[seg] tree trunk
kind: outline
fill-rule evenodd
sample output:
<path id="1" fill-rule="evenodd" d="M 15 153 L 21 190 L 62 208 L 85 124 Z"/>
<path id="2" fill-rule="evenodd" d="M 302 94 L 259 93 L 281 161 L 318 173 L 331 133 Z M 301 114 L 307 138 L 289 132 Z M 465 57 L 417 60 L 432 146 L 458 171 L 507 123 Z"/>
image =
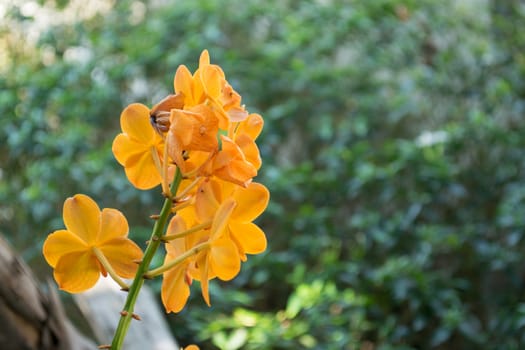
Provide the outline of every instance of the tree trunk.
<path id="1" fill-rule="evenodd" d="M 97 349 L 96 345 L 77 331 L 66 317 L 56 291 L 53 286 L 49 285 L 46 293 L 39 288 L 39 284 L 27 266 L 2 237 L 0 238 L 0 349 L 7 350 L 69 350 L 73 349 L 77 350 Z"/>

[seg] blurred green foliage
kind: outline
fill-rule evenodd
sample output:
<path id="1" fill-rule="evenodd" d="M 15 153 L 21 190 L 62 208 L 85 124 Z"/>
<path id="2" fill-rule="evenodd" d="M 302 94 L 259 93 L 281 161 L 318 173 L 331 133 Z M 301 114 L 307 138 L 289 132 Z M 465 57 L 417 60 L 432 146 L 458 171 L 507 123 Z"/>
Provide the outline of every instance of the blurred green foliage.
<path id="1" fill-rule="evenodd" d="M 76 1 L 41 1 L 33 3 L 13 1 L 4 6 L 6 13 L 0 27 L 2 49 L 0 84 L 0 229 L 36 265 L 41 264 L 40 249 L 46 234 L 62 225 L 60 216 L 63 199 L 75 193 L 88 193 L 102 205 L 123 209 L 132 225 L 132 237 L 145 240 L 151 224 L 144 214 L 158 211 L 160 190 L 139 193 L 130 186 L 110 152 L 111 141 L 119 131 L 119 113 L 127 103 L 138 101 L 151 105 L 171 90 L 173 75 L 179 63 L 195 69 L 201 49 L 209 48 L 213 62 L 220 64 L 251 112 L 260 112 L 267 121 L 259 142 L 264 162 L 259 181 L 268 185 L 273 197 L 268 211 L 259 221 L 269 238 L 269 250 L 246 263 L 240 276 L 230 283 L 212 283 L 212 309 L 205 307 L 196 288 L 190 305 L 180 314 L 167 316 L 180 343 L 198 342 L 203 349 L 521 349 L 525 347 L 525 31 L 525 7 L 521 1 L 474 0 L 284 1 L 116 1 L 93 13 L 82 7 L 75 11 Z M 44 28 L 37 26 L 50 10 L 55 13 Z"/>

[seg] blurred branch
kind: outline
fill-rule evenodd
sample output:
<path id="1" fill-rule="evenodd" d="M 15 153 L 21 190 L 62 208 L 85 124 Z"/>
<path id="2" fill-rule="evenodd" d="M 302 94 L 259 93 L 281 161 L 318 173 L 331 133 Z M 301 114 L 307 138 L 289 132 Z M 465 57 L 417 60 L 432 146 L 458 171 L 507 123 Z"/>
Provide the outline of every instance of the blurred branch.
<path id="1" fill-rule="evenodd" d="M 50 285 L 46 294 L 41 290 L 38 283 L 29 268 L 1 236 L 0 239 L 0 278 L 2 282 L 0 286 L 0 323 L 2 327 L 0 331 L 0 349 L 37 349 L 42 350 L 93 349 L 96 345 L 78 332 L 66 317 L 56 292 Z"/>

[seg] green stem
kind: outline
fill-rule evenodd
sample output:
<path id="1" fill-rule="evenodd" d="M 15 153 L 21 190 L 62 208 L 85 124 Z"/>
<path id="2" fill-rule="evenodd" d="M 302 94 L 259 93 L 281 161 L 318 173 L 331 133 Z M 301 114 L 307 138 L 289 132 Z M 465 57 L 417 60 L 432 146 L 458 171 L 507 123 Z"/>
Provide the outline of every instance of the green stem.
<path id="1" fill-rule="evenodd" d="M 171 213 L 172 201 L 170 198 L 166 198 L 158 219 L 155 223 L 150 240 L 147 246 L 142 260 L 138 267 L 134 280 L 132 281 L 119 323 L 116 330 L 111 346 L 111 350 L 120 350 L 123 345 L 124 339 L 129 328 L 132 319 L 134 308 L 136 302 L 141 288 L 144 282 L 144 275 L 148 270 L 151 262 L 161 242 L 161 238 L 165 229 L 168 220 Z M 175 195 L 182 178 L 181 171 L 177 168 L 176 176 L 171 186 L 171 194 Z"/>

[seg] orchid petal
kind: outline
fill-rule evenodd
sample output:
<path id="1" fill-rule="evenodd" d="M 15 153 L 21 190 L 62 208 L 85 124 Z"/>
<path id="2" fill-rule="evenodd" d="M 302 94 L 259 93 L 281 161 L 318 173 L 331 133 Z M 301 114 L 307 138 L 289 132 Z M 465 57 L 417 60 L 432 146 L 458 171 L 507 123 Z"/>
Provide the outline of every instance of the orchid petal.
<path id="1" fill-rule="evenodd" d="M 45 241 L 43 247 L 43 255 L 50 266 L 55 267 L 61 256 L 71 253 L 85 251 L 88 246 L 81 238 L 67 230 L 58 230 L 49 235 Z"/>
<path id="2" fill-rule="evenodd" d="M 173 312 L 177 313 L 183 309 L 190 295 L 190 289 L 186 281 L 185 275 L 186 275 L 186 265 L 180 265 L 163 273 L 163 280 L 161 290 L 161 298 L 167 312 Z"/>
<path id="3" fill-rule="evenodd" d="M 171 94 L 167 96 L 157 104 L 151 108 L 150 115 L 154 115 L 159 112 L 169 112 L 173 109 L 182 109 L 184 106 L 184 99 L 183 95 L 179 93 L 180 94 Z"/>
<path id="4" fill-rule="evenodd" d="M 139 189 L 144 190 L 150 189 L 160 184 L 162 179 L 158 169 L 153 160 L 151 152 L 143 152 L 127 159 L 125 170 L 128 179 L 133 185 Z"/>
<path id="5" fill-rule="evenodd" d="M 244 186 L 248 185 L 253 177 L 257 175 L 257 169 L 252 164 L 247 161 L 238 145 L 234 143 L 231 139 L 221 134 L 222 149 L 214 159 L 213 168 L 214 174 L 221 179 Z"/>
<path id="6" fill-rule="evenodd" d="M 140 155 L 148 150 L 150 146 L 138 142 L 130 138 L 129 135 L 121 133 L 115 137 L 112 146 L 112 151 L 115 157 L 120 164 L 124 166 L 131 166 L 127 164 L 129 159 L 132 159 Z"/>
<path id="7" fill-rule="evenodd" d="M 63 218 L 67 230 L 76 235 L 81 239 L 88 244 L 93 243 L 96 239 L 100 230 L 100 210 L 98 206 L 89 196 L 78 194 L 67 199 L 64 204 L 63 209 Z"/>
<path id="8" fill-rule="evenodd" d="M 266 236 L 262 230 L 256 225 L 250 222 L 246 223 L 232 221 L 229 224 L 230 233 L 235 242 L 239 245 L 240 250 L 241 254 L 257 254 L 261 253 L 266 250 L 267 244 Z"/>
<path id="9" fill-rule="evenodd" d="M 206 50 L 203 50 L 200 56 L 199 61 L 199 68 L 203 67 L 210 64 L 210 58 L 208 50 L 204 49 Z"/>
<path id="10" fill-rule="evenodd" d="M 174 80 L 174 84 L 175 92 L 179 94 L 179 92 L 183 94 L 185 98 L 185 104 L 188 104 L 190 101 L 193 105 L 194 97 L 192 89 L 193 79 L 191 73 L 185 65 L 180 65 L 177 70 L 175 76 Z"/>
<path id="11" fill-rule="evenodd" d="M 150 123 L 150 111 L 148 107 L 142 104 L 134 103 L 126 107 L 122 113 L 120 121 L 123 133 L 127 134 L 132 139 L 143 144 L 151 144 L 157 135 Z"/>
<path id="12" fill-rule="evenodd" d="M 257 170 L 261 167 L 262 163 L 258 147 L 257 146 L 253 139 L 248 136 L 248 135 L 243 133 L 237 136 L 236 137 L 235 141 L 242 151 L 247 161 L 253 165 Z"/>
<path id="13" fill-rule="evenodd" d="M 223 238 L 214 242 L 209 256 L 211 271 L 220 279 L 226 281 L 233 279 L 240 271 L 240 259 L 237 247 L 229 238 Z"/>
<path id="14" fill-rule="evenodd" d="M 127 236 L 129 229 L 128 223 L 125 217 L 119 210 L 110 208 L 104 208 L 101 213 L 101 227 L 97 241 L 102 243 L 118 237 L 123 237 Z"/>
<path id="15" fill-rule="evenodd" d="M 203 85 L 204 91 L 210 99 L 216 99 L 220 97 L 221 91 L 222 86 L 224 81 L 219 71 L 216 66 L 207 65 L 199 69 L 201 81 Z"/>
<path id="16" fill-rule="evenodd" d="M 54 273 L 54 277 L 58 284 L 60 289 L 72 293 L 80 293 L 94 286 L 100 277 L 100 273 L 99 264 L 95 256 L 87 251 L 85 252 L 75 252 L 64 255 L 58 261 L 55 267 Z"/>
<path id="17" fill-rule="evenodd" d="M 165 245 L 166 250 L 168 254 L 174 256 L 174 257 L 179 256 L 186 251 L 186 238 L 176 238 L 178 239 L 169 240 Z M 186 230 L 186 223 L 181 215 L 176 215 L 171 219 L 167 229 L 166 235 L 173 235 L 182 232 Z"/>
<path id="18" fill-rule="evenodd" d="M 231 121 L 234 122 L 241 122 L 245 120 L 248 116 L 248 113 L 244 108 L 240 107 L 234 107 L 230 109 L 226 112 L 226 113 Z"/>
<path id="19" fill-rule="evenodd" d="M 258 183 L 252 182 L 246 188 L 238 187 L 233 194 L 233 198 L 238 204 L 232 214 L 232 220 L 244 222 L 251 222 L 261 214 L 265 210 L 268 205 L 270 195 L 268 189 L 263 185 Z"/>
<path id="20" fill-rule="evenodd" d="M 264 125 L 264 121 L 262 117 L 258 114 L 252 113 L 241 123 L 240 123 L 238 128 L 236 132 L 237 134 L 241 134 L 246 133 L 253 141 L 258 137 L 262 130 Z"/>
<path id="21" fill-rule="evenodd" d="M 209 262 L 208 255 L 204 254 L 202 256 L 203 258 L 199 260 L 197 264 L 199 267 L 200 275 L 201 291 L 203 298 L 208 306 L 211 306 L 209 294 L 209 281 L 210 277 L 209 272 Z"/>
<path id="22" fill-rule="evenodd" d="M 138 266 L 137 262 L 141 260 L 143 254 L 141 249 L 132 241 L 126 238 L 120 237 L 104 243 L 99 248 L 115 271 L 120 277 L 127 278 L 134 278 Z"/>
<path id="23" fill-rule="evenodd" d="M 202 183 L 197 192 L 195 198 L 195 211 L 197 216 L 200 221 L 207 221 L 212 219 L 220 205 L 219 200 L 216 196 L 216 192 L 214 190 L 214 182 L 208 181 Z"/>

